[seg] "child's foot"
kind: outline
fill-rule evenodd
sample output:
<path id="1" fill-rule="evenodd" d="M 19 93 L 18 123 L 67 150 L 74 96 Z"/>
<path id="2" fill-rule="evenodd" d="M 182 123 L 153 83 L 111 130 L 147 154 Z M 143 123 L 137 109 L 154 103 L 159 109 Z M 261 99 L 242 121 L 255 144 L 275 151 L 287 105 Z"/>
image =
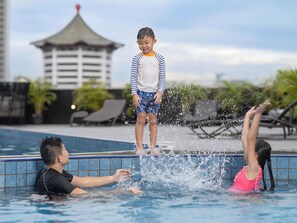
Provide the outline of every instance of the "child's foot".
<path id="1" fill-rule="evenodd" d="M 151 155 L 158 156 L 161 154 L 159 150 L 160 149 L 158 149 L 154 147 L 150 147 L 150 149 Z"/>
<path id="2" fill-rule="evenodd" d="M 144 149 L 137 149 L 136 151 L 136 155 L 143 156 L 147 155 L 146 154 L 146 153 Z"/>

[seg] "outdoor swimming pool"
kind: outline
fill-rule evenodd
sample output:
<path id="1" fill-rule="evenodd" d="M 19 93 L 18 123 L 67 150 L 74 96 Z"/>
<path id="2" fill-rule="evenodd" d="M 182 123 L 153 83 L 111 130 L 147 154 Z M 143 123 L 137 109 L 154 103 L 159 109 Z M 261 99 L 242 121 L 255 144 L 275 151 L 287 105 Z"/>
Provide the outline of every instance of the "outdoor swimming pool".
<path id="1" fill-rule="evenodd" d="M 185 222 L 189 223 L 196 222 L 256 222 L 294 222 L 296 218 L 297 191 L 295 186 L 285 185 L 279 185 L 277 191 L 256 193 L 247 195 L 237 195 L 230 193 L 228 189 L 232 182 L 223 180 L 224 171 L 218 172 L 218 163 L 213 159 L 205 157 L 203 162 L 198 164 L 196 159 L 185 159 L 181 156 L 162 158 L 149 157 L 141 160 L 139 170 L 134 171 L 131 180 L 107 187 L 89 189 L 89 194 L 75 198 L 69 198 L 59 201 L 49 201 L 31 191 L 10 191 L 0 194 L 0 208 L 1 222 L 30 222 L 34 221 L 39 222 L 150 222 L 158 223 L 175 222 Z M 133 195 L 126 191 L 129 186 L 139 186 L 144 193 L 139 196 Z M 204 164 L 209 165 L 206 172 Z"/>
<path id="2" fill-rule="evenodd" d="M 13 129 L 0 128 L 0 156 L 31 155 L 40 155 L 39 148 L 42 139 L 46 137 L 61 137 L 64 143 L 67 147 L 68 152 L 72 154 L 77 153 L 85 153 L 104 152 L 109 151 L 107 152 L 119 151 L 117 150 L 123 151 L 134 150 L 134 145 L 133 143 L 108 140 L 96 139 L 79 137 L 75 137 L 66 135 L 60 135 L 48 133 L 39 133 L 27 131 L 21 131 Z"/>
<path id="3" fill-rule="evenodd" d="M 148 183 L 141 186 L 145 194 L 140 196 L 136 196 L 128 194 L 119 194 L 115 195 L 110 193 L 111 188 L 106 188 L 92 192 L 87 196 L 83 196 L 79 198 L 70 198 L 66 200 L 57 202 L 46 201 L 30 197 L 30 192 L 22 193 L 1 195 L 0 202 L 1 222 L 112 222 L 151 222 L 155 223 L 184 222 L 190 223 L 195 222 L 221 222 L 225 223 L 240 222 L 269 222 L 273 223 L 282 222 L 296 222 L 296 212 L 297 193 L 296 189 L 279 188 L 277 192 L 272 193 L 268 192 L 256 194 L 244 195 L 236 195 L 228 193 L 226 189 L 215 190 L 209 189 L 200 189 L 193 191 L 186 191 L 173 187 L 169 188 L 159 184 L 151 185 Z"/>
<path id="4" fill-rule="evenodd" d="M 273 192 L 265 192 L 246 195 L 237 195 L 229 193 L 228 189 L 236 173 L 243 165 L 242 154 L 221 154 L 203 153 L 201 154 L 168 154 L 157 157 L 148 156 L 143 159 L 133 155 L 101 155 L 95 154 L 70 156 L 70 164 L 65 167 L 67 171 L 79 176 L 102 176 L 112 174 L 119 168 L 129 168 L 133 174 L 131 180 L 107 187 L 88 189 L 90 194 L 75 198 L 71 197 L 60 201 L 51 201 L 39 196 L 32 190 L 37 172 L 43 164 L 39 156 L 24 156 L 0 157 L 0 222 L 117 222 L 190 222 L 250 222 L 261 221 L 274 223 L 279 222 L 294 222 L 297 212 L 295 206 L 297 199 L 297 155 L 287 154 L 273 154 L 272 159 L 273 172 L 276 180 L 277 190 Z M 131 145 L 122 144 L 118 142 L 96 142 L 90 139 L 66 138 L 65 143 L 66 147 L 81 148 L 93 147 L 98 149 L 99 145 L 105 149 L 111 147 L 115 150 L 122 148 L 129 149 Z M 13 143 L 17 139 L 33 142 L 41 137 L 40 133 L 35 136 L 25 132 L 8 133 L 5 129 L 0 136 Z M 138 197 L 126 191 L 129 186 L 138 186 L 144 193 Z"/>

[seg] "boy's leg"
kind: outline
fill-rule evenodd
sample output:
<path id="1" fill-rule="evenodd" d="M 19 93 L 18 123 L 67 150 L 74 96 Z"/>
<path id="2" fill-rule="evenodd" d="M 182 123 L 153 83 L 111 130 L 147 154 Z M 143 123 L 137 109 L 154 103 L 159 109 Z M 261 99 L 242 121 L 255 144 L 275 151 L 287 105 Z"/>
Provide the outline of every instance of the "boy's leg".
<path id="1" fill-rule="evenodd" d="M 156 148 L 157 134 L 157 115 L 152 113 L 149 113 L 148 116 L 149 122 L 149 126 L 150 142 L 150 148 Z"/>
<path id="2" fill-rule="evenodd" d="M 136 140 L 137 152 L 139 152 L 139 150 L 143 150 L 143 136 L 144 128 L 146 121 L 146 112 L 142 112 L 137 115 L 137 119 L 135 127 L 135 134 Z"/>
<path id="3" fill-rule="evenodd" d="M 160 155 L 160 151 L 156 148 L 157 135 L 158 127 L 157 119 L 157 115 L 153 113 L 149 113 L 148 118 L 149 116 L 149 123 L 150 141 L 150 150 L 152 155 Z"/>
<path id="4" fill-rule="evenodd" d="M 156 93 L 152 93 L 154 94 L 151 94 L 150 103 L 148 103 L 148 107 L 147 110 L 149 122 L 150 141 L 150 146 L 151 154 L 154 155 L 159 155 L 160 153 L 156 148 L 157 134 L 157 130 L 158 126 L 157 117 L 158 111 L 160 107 L 160 104 L 155 103 L 155 98 L 154 98 Z"/>

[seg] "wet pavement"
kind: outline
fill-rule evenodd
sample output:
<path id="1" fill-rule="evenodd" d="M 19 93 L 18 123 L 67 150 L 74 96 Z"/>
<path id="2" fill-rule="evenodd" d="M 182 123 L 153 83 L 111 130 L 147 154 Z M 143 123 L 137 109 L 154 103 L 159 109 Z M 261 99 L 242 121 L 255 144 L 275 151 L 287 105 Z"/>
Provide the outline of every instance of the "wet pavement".
<path id="1" fill-rule="evenodd" d="M 242 149 L 239 136 L 221 136 L 214 138 L 201 139 L 186 126 L 168 125 L 159 125 L 158 130 L 158 139 L 157 144 L 164 149 L 169 150 L 188 152 L 223 152 L 230 153 L 234 152 L 238 153 L 242 152 Z M 93 126 L 76 126 L 72 127 L 69 125 L 44 125 L 29 125 L 7 126 L 0 126 L 0 127 L 20 130 L 55 134 L 80 137 L 130 142 L 135 143 L 134 125 L 129 125 L 107 126 L 103 125 Z M 297 135 L 296 131 L 285 139 L 284 140 L 282 128 L 273 129 L 263 128 L 259 128 L 259 137 L 265 139 L 271 144 L 273 152 L 277 153 L 282 152 L 297 153 Z M 148 144 L 149 140 L 149 134 L 148 127 L 146 125 L 144 135 L 144 144 Z M 214 127 L 209 127 L 205 130 L 209 131 L 214 130 Z"/>

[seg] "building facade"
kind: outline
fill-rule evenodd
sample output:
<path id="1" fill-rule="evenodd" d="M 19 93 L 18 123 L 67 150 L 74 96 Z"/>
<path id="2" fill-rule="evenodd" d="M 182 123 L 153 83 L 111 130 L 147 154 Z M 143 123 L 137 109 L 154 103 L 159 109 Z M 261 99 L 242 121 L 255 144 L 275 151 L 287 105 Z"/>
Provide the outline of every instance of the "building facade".
<path id="1" fill-rule="evenodd" d="M 37 47 L 41 49 L 43 53 L 43 57 L 44 77 L 57 89 L 75 89 L 79 87 L 84 83 L 90 81 L 91 78 L 104 83 L 109 87 L 111 86 L 112 60 L 112 54 L 114 50 L 124 45 L 107 39 L 92 30 L 83 20 L 79 12 L 80 6 L 76 4 L 77 13 L 70 23 L 63 29 L 59 32 L 49 37 L 32 43 Z"/>
<path id="2" fill-rule="evenodd" d="M 8 7 L 8 1 L 6 0 L 0 0 L 0 81 L 9 81 L 8 64 L 8 12 L 9 14 Z"/>

